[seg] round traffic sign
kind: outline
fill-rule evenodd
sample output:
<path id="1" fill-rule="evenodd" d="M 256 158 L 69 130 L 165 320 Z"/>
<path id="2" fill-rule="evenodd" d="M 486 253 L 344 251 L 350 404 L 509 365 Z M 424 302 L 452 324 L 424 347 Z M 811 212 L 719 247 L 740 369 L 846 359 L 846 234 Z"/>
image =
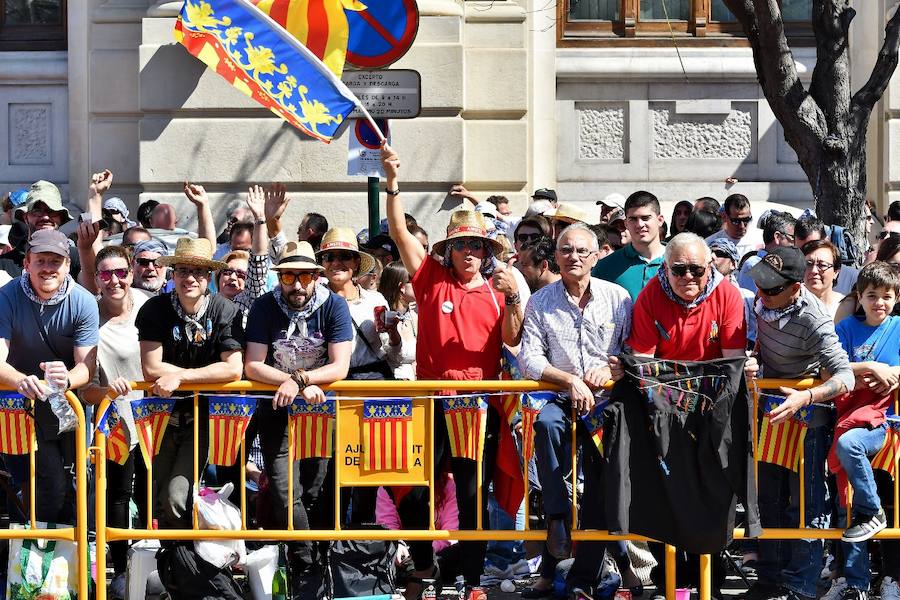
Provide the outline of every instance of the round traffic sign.
<path id="1" fill-rule="evenodd" d="M 400 59 L 410 48 L 416 36 L 418 25 L 418 10 L 415 0 L 361 0 L 368 7 L 362 11 L 345 11 L 350 29 L 346 58 L 348 63 L 361 68 L 384 68 Z"/>
<path id="2" fill-rule="evenodd" d="M 356 139 L 365 147 L 372 150 L 377 150 L 381 148 L 381 140 L 370 124 L 367 119 L 356 119 L 355 131 Z M 389 136 L 388 119 L 374 119 L 386 138 Z"/>

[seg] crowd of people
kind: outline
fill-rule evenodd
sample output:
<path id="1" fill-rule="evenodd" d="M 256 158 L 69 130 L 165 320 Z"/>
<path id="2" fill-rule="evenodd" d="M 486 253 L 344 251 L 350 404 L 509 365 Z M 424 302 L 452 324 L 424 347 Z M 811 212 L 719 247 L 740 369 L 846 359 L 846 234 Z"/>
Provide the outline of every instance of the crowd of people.
<path id="1" fill-rule="evenodd" d="M 479 507 L 476 461 L 456 454 L 440 400 L 435 405 L 432 458 L 441 483 L 435 494 L 438 527 L 470 529 L 493 522 L 496 508 L 513 520 L 533 494 L 548 534 L 534 580 L 522 598 L 551 597 L 558 564 L 575 555 L 566 577 L 566 595 L 577 600 L 606 596 L 620 584 L 638 594 L 646 583 L 664 598 L 665 562 L 661 544 L 650 543 L 641 560 L 658 566 L 642 577 L 634 560 L 642 548 L 626 542 L 572 542 L 572 502 L 579 502 L 580 529 L 608 529 L 602 505 L 604 459 L 580 418 L 607 397 L 607 384 L 625 378 L 624 354 L 676 362 L 743 358 L 746 378 L 821 379 L 810 389 L 779 388 L 767 419 L 773 425 L 805 414 L 803 473 L 762 461 L 758 467 L 759 521 L 763 527 L 796 527 L 803 485 L 806 527 L 848 523 L 840 544 L 811 539 L 747 541 L 741 545 L 744 572 L 755 570 L 756 580 L 743 597 L 753 600 L 815 598 L 826 567 L 830 598 L 867 598 L 877 571 L 881 598 L 900 598 L 900 546 L 894 541 L 868 542 L 888 524 L 894 498 L 890 480 L 868 462 L 887 440 L 900 372 L 900 203 L 891 207 L 872 246 L 858 250 L 839 227 L 829 227 L 813 214 L 768 210 L 757 218 L 742 194 L 678 202 L 668 223 L 654 194 L 643 191 L 603 198 L 596 219 L 547 188 L 536 190 L 523 216 L 515 215 L 504 196 L 480 200 L 461 185 L 450 190 L 465 205 L 451 214 L 445 236 L 434 242 L 402 205 L 399 156 L 388 146 L 382 151 L 387 217 L 378 232 L 330 225 L 321 214 L 307 212 L 291 240 L 280 224 L 290 198 L 282 185 L 249 188 L 245 199 L 228 206 L 225 229 L 217 233 L 207 192 L 198 184 L 185 183 L 184 192 L 197 211 L 197 233 L 181 230 L 175 207 L 150 200 L 141 204 L 133 222 L 123 200 L 107 196 L 114 178 L 108 170 L 92 176 L 87 209 L 71 237 L 59 231 L 72 217 L 55 185 L 42 180 L 8 195 L 3 204 L 8 242 L 0 266 L 0 383 L 31 400 L 37 440 L 35 487 L 29 490 L 28 456 L 2 455 L 2 463 L 15 491 L 6 508 L 12 520 L 26 519 L 27 495 L 34 493 L 37 520 L 53 523 L 73 522 L 74 432 L 50 399 L 70 389 L 89 407 L 114 397 L 133 451 L 138 444 L 130 402 L 141 395 L 132 382 L 150 382 L 152 396 L 177 399 L 153 466 L 153 515 L 160 528 L 191 528 L 194 430 L 193 395 L 179 388 L 247 379 L 278 388 L 259 404 L 246 436 L 252 462 L 246 465 L 248 477 L 267 491 L 253 523 L 284 530 L 290 510 L 295 529 L 331 529 L 336 502 L 349 524 L 379 523 L 392 528 L 428 529 L 427 488 L 356 489 L 336 499 L 331 458 L 306 458 L 289 468 L 288 408 L 298 397 L 311 404 L 325 402 L 325 387 L 341 379 L 497 380 L 509 375 L 509 356 L 522 376 L 564 389 L 542 408 L 533 426 L 532 490 L 522 489 L 521 465 L 522 417 L 508 419 L 500 397 L 489 396 L 481 475 L 486 493 Z M 458 578 L 461 600 L 487 598 L 482 583 L 495 552 L 482 540 L 442 544 L 410 541 L 405 598 L 419 599 L 431 580 Z M 107 492 L 110 526 L 130 527 L 132 503 L 143 515 L 147 468 L 134 450 L 125 463 L 108 465 Z M 291 598 L 319 598 L 328 577 L 326 543 L 287 543 Z M 160 572 L 172 598 L 187 586 L 207 585 L 190 576 L 199 558 L 188 545 L 168 541 L 159 556 Z M 128 543 L 113 542 L 110 598 L 124 598 Z M 570 486 L 572 427 L 576 427 L 582 494 Z M 239 466 L 203 470 L 208 483 L 239 482 Z M 199 455 L 207 455 L 206 399 L 200 398 Z M 678 572 L 696 577 L 696 556 L 681 554 Z M 847 486 L 852 487 L 852 512 L 847 519 Z"/>

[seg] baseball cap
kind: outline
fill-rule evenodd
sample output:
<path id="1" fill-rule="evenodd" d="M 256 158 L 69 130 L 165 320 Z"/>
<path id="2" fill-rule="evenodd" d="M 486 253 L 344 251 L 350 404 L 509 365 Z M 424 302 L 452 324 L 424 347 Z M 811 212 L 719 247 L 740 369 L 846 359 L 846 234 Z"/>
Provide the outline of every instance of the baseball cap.
<path id="1" fill-rule="evenodd" d="M 41 229 L 32 234 L 28 242 L 28 251 L 34 253 L 51 252 L 65 257 L 69 257 L 69 241 L 64 234 L 57 230 L 51 229 Z"/>
<path id="2" fill-rule="evenodd" d="M 759 289 L 765 290 L 774 288 L 791 283 L 801 282 L 804 278 L 806 266 L 804 256 L 799 249 L 792 247 L 777 247 L 763 257 L 760 262 L 750 269 L 749 274 Z"/>
<path id="3" fill-rule="evenodd" d="M 607 218 L 607 223 L 611 225 L 618 221 L 626 221 L 626 216 L 625 211 L 621 207 L 617 207 L 608 213 Z"/>
<path id="4" fill-rule="evenodd" d="M 557 202 L 557 194 L 555 190 L 548 188 L 540 188 L 533 193 L 532 198 L 537 199 L 547 199 L 553 202 Z"/>
<path id="5" fill-rule="evenodd" d="M 600 205 L 604 205 L 608 207 L 622 208 L 626 200 L 626 199 L 622 194 L 616 193 L 610 193 L 601 200 L 597 200 L 595 204 Z"/>
<path id="6" fill-rule="evenodd" d="M 360 244 L 362 247 L 370 250 L 377 249 L 381 249 L 391 254 L 394 260 L 399 260 L 400 253 L 396 243 L 389 237 L 391 236 L 382 233 L 367 241 L 366 243 Z"/>

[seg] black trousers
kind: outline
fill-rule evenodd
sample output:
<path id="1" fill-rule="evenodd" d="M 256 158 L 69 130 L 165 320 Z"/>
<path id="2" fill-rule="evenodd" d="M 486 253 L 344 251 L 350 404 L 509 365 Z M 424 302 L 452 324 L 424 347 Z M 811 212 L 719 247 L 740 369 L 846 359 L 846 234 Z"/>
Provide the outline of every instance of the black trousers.
<path id="1" fill-rule="evenodd" d="M 107 486 L 106 490 L 107 508 L 107 521 L 110 526 L 120 528 L 127 528 L 131 527 L 129 505 L 133 496 L 138 509 L 141 529 L 146 526 L 146 507 L 147 471 L 140 449 L 135 445 L 123 466 L 108 460 L 106 464 Z M 129 545 L 128 540 L 109 542 L 111 559 L 116 575 L 124 573 L 127 567 L 127 553 Z"/>

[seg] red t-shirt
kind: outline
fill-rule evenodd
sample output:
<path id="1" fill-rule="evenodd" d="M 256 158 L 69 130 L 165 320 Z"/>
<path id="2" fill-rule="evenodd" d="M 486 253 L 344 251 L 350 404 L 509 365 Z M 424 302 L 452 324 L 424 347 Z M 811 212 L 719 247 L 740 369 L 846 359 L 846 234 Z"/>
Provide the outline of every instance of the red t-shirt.
<path id="1" fill-rule="evenodd" d="M 720 281 L 708 298 L 693 308 L 687 309 L 671 300 L 664 292 L 658 278 L 653 278 L 641 292 L 636 301 L 633 312 L 631 335 L 627 343 L 635 353 L 651 355 L 661 359 L 674 360 L 702 361 L 723 358 L 722 349 L 746 349 L 746 329 L 743 300 L 737 288 L 727 281 Z"/>
<path id="2" fill-rule="evenodd" d="M 417 336 L 416 365 L 418 379 L 444 379 L 443 374 L 448 370 L 481 369 L 481 379 L 499 379 L 502 338 L 501 328 L 504 311 L 504 297 L 487 282 L 470 290 L 456 280 L 451 271 L 429 256 L 424 261 L 412 279 L 418 310 L 419 331 Z"/>

